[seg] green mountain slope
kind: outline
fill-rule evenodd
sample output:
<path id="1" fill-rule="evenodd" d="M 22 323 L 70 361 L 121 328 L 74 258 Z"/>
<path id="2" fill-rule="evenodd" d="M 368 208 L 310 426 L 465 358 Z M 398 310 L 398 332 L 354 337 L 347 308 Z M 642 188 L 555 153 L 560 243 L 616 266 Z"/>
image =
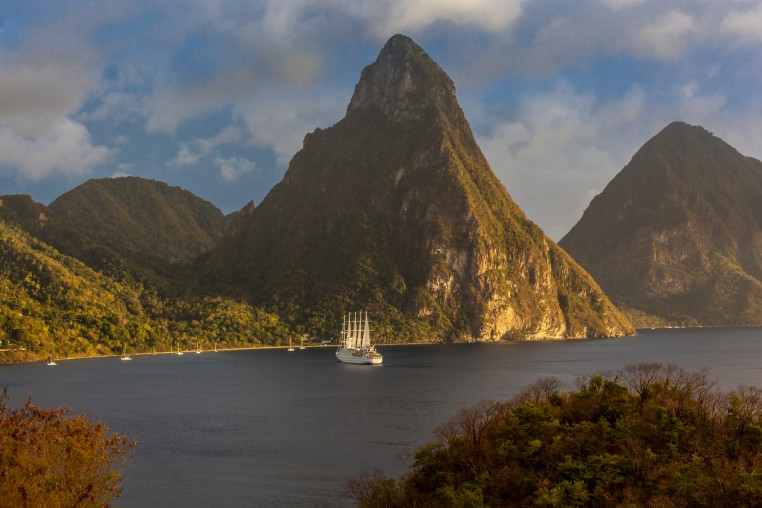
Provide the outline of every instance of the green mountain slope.
<path id="1" fill-rule="evenodd" d="M 250 294 L 257 303 L 275 302 L 286 316 L 305 323 L 314 334 L 336 329 L 343 312 L 368 308 L 375 316 L 376 335 L 381 340 L 497 340 L 503 338 L 547 338 L 607 336 L 633 333 L 629 324 L 584 271 L 527 219 L 492 172 L 477 145 L 455 97 L 455 86 L 444 72 L 413 40 L 399 35 L 391 38 L 374 63 L 364 69 L 344 118 L 330 129 L 319 129 L 305 137 L 303 149 L 295 155 L 284 178 L 255 209 L 252 205 L 238 215 L 217 248 L 202 256 L 198 265 L 208 288 L 222 283 Z"/>
<path id="2" fill-rule="evenodd" d="M 156 181 L 133 177 L 91 180 L 64 194 L 51 203 L 49 207 L 68 226 L 129 258 L 156 258 L 173 263 L 188 261 L 214 246 L 221 236 L 225 225 L 225 216 L 215 206 L 185 190 Z"/>
<path id="3" fill-rule="evenodd" d="M 0 219 L 0 336 L 3 348 L 15 351 L 12 359 L 44 357 L 49 354 L 57 356 L 108 353 L 119 349 L 132 337 L 143 337 L 152 332 L 139 301 L 140 289 L 118 283 L 92 270 L 80 262 L 59 252 Z"/>
<path id="4" fill-rule="evenodd" d="M 222 297 L 191 295 L 180 297 L 164 297 L 129 278 L 118 281 L 87 266 L 77 259 L 63 254 L 0 217 L 0 363 L 38 360 L 51 355 L 58 358 L 120 353 L 125 346 L 132 352 L 168 351 L 170 347 L 187 349 L 219 347 L 242 347 L 283 344 L 298 337 L 276 315 L 242 301 Z M 3 205 L 9 202 L 4 196 Z"/>
<path id="5" fill-rule="evenodd" d="M 644 145 L 627 165 L 591 203 L 581 219 L 560 243 L 601 285 L 614 300 L 638 313 L 656 315 L 663 322 L 714 325 L 739 325 L 762 324 L 762 163 L 739 153 L 726 143 L 700 127 L 677 122 L 671 124 Z"/>

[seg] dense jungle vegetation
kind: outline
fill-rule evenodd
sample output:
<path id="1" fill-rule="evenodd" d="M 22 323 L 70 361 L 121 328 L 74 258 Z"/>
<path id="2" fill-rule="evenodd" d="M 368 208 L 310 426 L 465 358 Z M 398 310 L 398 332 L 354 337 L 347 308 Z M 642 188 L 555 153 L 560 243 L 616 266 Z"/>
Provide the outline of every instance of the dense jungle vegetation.
<path id="1" fill-rule="evenodd" d="M 65 357 L 121 353 L 125 345 L 129 352 L 169 351 L 170 347 L 188 349 L 209 348 L 216 344 L 220 347 L 241 347 L 282 344 L 295 335 L 296 329 L 269 310 L 252 306 L 241 299 L 205 296 L 162 296 L 157 291 L 126 275 L 120 279 L 107 276 L 60 252 L 16 227 L 0 221 L 0 362 L 39 360 L 48 356 Z"/>

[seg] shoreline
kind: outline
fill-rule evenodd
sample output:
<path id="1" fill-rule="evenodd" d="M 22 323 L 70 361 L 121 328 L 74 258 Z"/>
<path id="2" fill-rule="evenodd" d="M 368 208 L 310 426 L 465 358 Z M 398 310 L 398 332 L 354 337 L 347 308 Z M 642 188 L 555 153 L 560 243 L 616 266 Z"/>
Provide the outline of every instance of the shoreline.
<path id="1" fill-rule="evenodd" d="M 51 357 L 54 362 L 66 361 L 109 358 L 120 358 L 122 353 L 111 353 L 113 354 L 91 355 L 60 357 Z M 277 346 L 258 346 L 223 348 L 218 348 L 216 352 L 232 352 L 239 351 L 288 349 L 289 345 L 279 345 Z M 166 355 L 177 355 L 177 351 L 158 351 L 154 352 L 141 352 L 129 353 L 128 356 L 132 357 Z M 444 344 L 444 342 L 423 342 L 419 343 L 400 343 L 374 344 L 379 347 L 421 345 Z M 40 363 L 46 363 L 48 356 L 41 356 L 39 359 L 27 361 L 0 363 L 0 368 L 6 365 L 16 365 Z M 338 348 L 337 344 L 318 344 L 314 345 L 305 346 L 305 349 L 318 348 Z M 185 354 L 191 355 L 196 354 L 196 349 L 186 349 L 181 351 L 184 357 Z M 198 354 L 205 353 L 213 353 L 215 349 L 204 349 Z M 297 346 L 294 350 L 299 350 Z M 6 350 L 9 351 L 18 351 L 16 350 Z"/>

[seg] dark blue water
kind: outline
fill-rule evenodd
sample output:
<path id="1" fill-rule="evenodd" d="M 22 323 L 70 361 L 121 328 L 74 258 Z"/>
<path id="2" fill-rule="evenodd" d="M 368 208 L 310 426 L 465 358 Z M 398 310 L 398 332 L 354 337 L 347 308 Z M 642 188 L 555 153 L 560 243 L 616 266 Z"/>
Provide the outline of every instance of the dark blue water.
<path id="1" fill-rule="evenodd" d="M 9 386 L 12 404 L 21 405 L 30 394 L 41 407 L 69 406 L 73 412 L 84 412 L 138 441 L 131 468 L 125 472 L 124 492 L 115 505 L 126 507 L 346 506 L 349 501 L 342 497 L 346 478 L 365 469 L 378 468 L 395 477 L 406 469 L 406 462 L 415 449 L 433 437 L 432 430 L 452 416 L 460 408 L 483 399 L 507 399 L 541 376 L 557 376 L 570 389 L 578 377 L 642 362 L 674 363 L 691 371 L 706 367 L 725 390 L 741 384 L 762 385 L 762 328 L 735 329 L 680 329 L 642 332 L 637 337 L 601 340 L 379 347 L 384 357 L 383 366 L 358 366 L 335 363 L 332 347 L 294 351 L 266 350 L 134 357 L 130 363 L 117 358 L 59 361 L 55 368 L 40 364 L 0 367 L 0 387 Z"/>

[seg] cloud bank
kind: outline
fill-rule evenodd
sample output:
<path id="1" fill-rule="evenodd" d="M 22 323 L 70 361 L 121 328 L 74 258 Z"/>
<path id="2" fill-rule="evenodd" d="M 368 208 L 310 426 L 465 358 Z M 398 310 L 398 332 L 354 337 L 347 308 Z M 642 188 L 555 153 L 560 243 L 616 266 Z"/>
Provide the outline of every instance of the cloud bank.
<path id="1" fill-rule="evenodd" d="M 385 40 L 396 32 L 409 34 L 450 74 L 459 90 L 459 99 L 491 165 L 521 207 L 556 240 L 569 229 L 594 193 L 600 191 L 645 141 L 675 119 L 705 126 L 746 154 L 762 158 L 758 135 L 762 107 L 760 58 L 762 51 L 762 3 L 758 0 L 678 0 L 667 2 L 652 0 L 472 0 L 258 0 L 199 0 L 189 3 L 102 0 L 94 10 L 78 2 L 16 2 L 5 12 L 0 41 L 0 175 L 4 182 L 40 182 L 62 175 L 77 178 L 112 175 L 127 167 L 132 174 L 162 179 L 162 171 L 189 178 L 187 187 L 207 188 L 215 182 L 249 182 L 227 187 L 231 204 L 260 199 L 283 172 L 307 133 L 341 120 L 362 68 L 374 60 Z"/>

